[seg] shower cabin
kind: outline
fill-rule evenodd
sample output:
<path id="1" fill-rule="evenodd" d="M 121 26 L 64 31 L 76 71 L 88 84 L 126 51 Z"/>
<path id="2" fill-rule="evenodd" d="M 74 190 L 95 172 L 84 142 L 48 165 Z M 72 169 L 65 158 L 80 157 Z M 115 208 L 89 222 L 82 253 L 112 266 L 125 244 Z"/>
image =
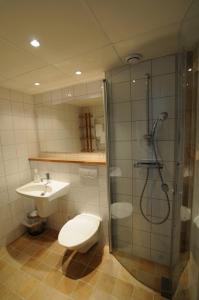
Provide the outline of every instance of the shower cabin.
<path id="1" fill-rule="evenodd" d="M 174 224 L 173 219 L 175 190 L 175 174 L 177 160 L 175 154 L 176 137 L 177 73 L 177 59 L 176 55 L 171 55 L 138 63 L 134 65 L 128 65 L 112 71 L 107 74 L 107 104 L 109 149 L 108 150 L 109 172 L 110 227 L 111 237 L 110 243 L 112 252 L 118 259 L 136 278 L 155 290 L 165 289 L 165 293 L 170 293 L 170 285 L 172 258 L 172 243 Z"/>
<path id="2" fill-rule="evenodd" d="M 125 65 L 106 73 L 106 78 L 104 82 L 106 103 L 108 180 L 110 248 L 112 253 L 127 270 L 137 279 L 146 285 L 160 292 L 165 298 L 182 300 L 186 298 L 174 296 L 182 273 L 189 261 L 190 249 L 190 237 L 194 172 L 196 121 L 196 89 L 193 85 L 197 75 L 195 71 L 195 54 L 197 45 L 195 43 L 191 50 L 184 49 L 181 44 L 178 53 L 143 61 L 135 64 Z"/>

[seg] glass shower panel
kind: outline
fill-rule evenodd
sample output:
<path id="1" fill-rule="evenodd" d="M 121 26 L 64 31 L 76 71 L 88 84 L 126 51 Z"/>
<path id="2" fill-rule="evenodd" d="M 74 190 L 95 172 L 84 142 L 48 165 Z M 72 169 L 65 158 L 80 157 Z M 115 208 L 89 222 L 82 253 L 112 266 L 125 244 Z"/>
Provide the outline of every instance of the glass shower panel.
<path id="1" fill-rule="evenodd" d="M 129 65 L 112 71 L 106 74 L 108 95 L 107 102 L 109 144 L 108 151 L 109 161 L 110 203 L 110 224 L 112 251 L 117 258 L 134 276 L 145 284 L 159 291 L 161 287 L 161 281 L 162 277 L 170 278 L 171 251 L 173 218 L 172 214 L 175 167 L 175 122 L 176 115 L 175 111 L 176 95 L 176 57 L 172 55 L 139 63 L 135 65 Z"/>

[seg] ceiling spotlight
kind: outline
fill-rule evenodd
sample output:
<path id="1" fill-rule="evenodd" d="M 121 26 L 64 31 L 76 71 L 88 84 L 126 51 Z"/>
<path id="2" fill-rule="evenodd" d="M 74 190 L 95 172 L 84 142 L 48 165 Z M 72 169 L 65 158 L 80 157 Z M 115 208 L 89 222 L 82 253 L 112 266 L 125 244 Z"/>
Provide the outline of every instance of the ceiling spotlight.
<path id="1" fill-rule="evenodd" d="M 191 72 L 192 70 L 192 68 L 188 68 L 188 72 Z"/>
<path id="2" fill-rule="evenodd" d="M 41 84 L 39 82 L 35 82 L 34 84 L 35 86 L 39 86 Z"/>
<path id="3" fill-rule="evenodd" d="M 133 78 L 132 83 L 135 83 L 137 81 L 134 79 Z"/>
<path id="4" fill-rule="evenodd" d="M 75 72 L 76 75 L 81 75 L 82 73 L 82 72 L 78 70 L 78 71 Z"/>
<path id="5" fill-rule="evenodd" d="M 37 40 L 35 39 L 31 41 L 30 44 L 34 47 L 36 48 L 40 46 L 40 42 Z"/>

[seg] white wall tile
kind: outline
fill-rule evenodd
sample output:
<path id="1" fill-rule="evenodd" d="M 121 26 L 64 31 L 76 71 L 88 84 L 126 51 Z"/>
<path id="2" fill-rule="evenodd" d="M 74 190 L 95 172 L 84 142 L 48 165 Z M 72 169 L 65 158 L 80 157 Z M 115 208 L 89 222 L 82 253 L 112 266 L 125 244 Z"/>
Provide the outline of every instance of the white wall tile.
<path id="1" fill-rule="evenodd" d="M 164 253 L 170 254 L 171 239 L 168 237 L 160 235 L 154 234 L 152 232 L 151 237 L 151 249 L 156 250 L 162 252 L 166 252 Z"/>
<path id="2" fill-rule="evenodd" d="M 171 74 L 154 77 L 152 79 L 152 96 L 153 98 L 169 97 L 175 96 L 175 73 L 173 74 Z"/>
<path id="3" fill-rule="evenodd" d="M 146 104 L 146 100 L 139 100 L 137 101 L 133 101 L 132 104 L 132 121 L 148 120 L 147 119 L 147 113 Z"/>
<path id="4" fill-rule="evenodd" d="M 146 79 L 137 79 L 139 80 L 135 80 L 135 82 L 132 82 L 131 85 L 131 96 L 132 100 L 146 99 L 147 88 Z"/>
<path id="5" fill-rule="evenodd" d="M 173 54 L 172 56 L 168 56 L 162 57 L 155 59 L 152 60 L 152 76 L 160 75 L 164 74 L 175 73 L 175 57 Z"/>
<path id="6" fill-rule="evenodd" d="M 112 87 L 111 100 L 113 102 L 123 102 L 130 101 L 130 81 L 126 82 L 116 83 L 112 83 Z"/>
<path id="7" fill-rule="evenodd" d="M 164 98 L 154 98 L 153 101 L 153 119 L 157 119 L 159 116 L 161 112 L 167 112 L 168 114 L 168 118 L 175 118 L 175 98 L 173 97 L 166 97 Z"/>
<path id="8" fill-rule="evenodd" d="M 110 164 L 111 166 L 111 168 L 119 168 L 119 169 L 121 173 L 121 177 L 130 177 L 131 179 L 132 175 L 132 161 L 127 159 L 122 159 L 124 160 L 111 160 Z"/>
<path id="9" fill-rule="evenodd" d="M 118 83 L 127 81 L 128 83 L 130 76 L 130 68 L 129 66 L 125 66 L 123 67 L 118 69 L 112 72 L 111 77 L 111 81 L 114 83 Z"/>
<path id="10" fill-rule="evenodd" d="M 131 81 L 137 79 L 146 78 L 146 74 L 151 74 L 151 61 L 144 61 L 146 62 L 142 62 L 138 64 L 132 65 L 131 70 Z"/>
<path id="11" fill-rule="evenodd" d="M 150 233 L 148 232 L 143 231 L 139 230 L 133 229 L 133 245 L 147 248 L 150 248 Z"/>
<path id="12" fill-rule="evenodd" d="M 114 141 L 116 142 L 112 142 L 111 145 L 112 158 L 115 159 L 131 159 L 132 157 L 132 147 L 131 142 L 127 141 L 119 141 L 121 142 Z"/>
<path id="13" fill-rule="evenodd" d="M 32 101 L 32 96 L 26 95 L 22 93 L 8 90 L 0 88 L 0 158 L 0 192 L 1 190 L 0 198 L 1 214 L 4 214 L 1 218 L 1 227 L 4 230 L 0 230 L 0 239 L 5 243 L 11 242 L 24 232 L 24 228 L 21 224 L 22 220 L 26 215 L 29 209 L 33 209 L 33 206 L 23 204 L 15 190 L 19 186 L 24 184 L 30 180 L 30 167 L 28 161 L 28 146 L 32 149 L 37 148 L 36 123 Z M 27 133 L 29 126 L 31 129 L 31 134 Z M 32 201 L 29 199 L 26 203 L 30 203 Z M 34 140 L 34 144 L 30 143 Z"/>
<path id="14" fill-rule="evenodd" d="M 114 122 L 130 122 L 131 120 L 131 104 L 130 102 L 127 102 L 123 103 L 116 103 L 112 104 L 110 108 L 111 120 Z"/>
<path id="15" fill-rule="evenodd" d="M 110 126 L 110 131 L 111 129 L 110 135 L 110 139 L 114 141 L 127 141 L 131 140 L 131 122 L 121 122 L 119 123 L 115 123 Z"/>

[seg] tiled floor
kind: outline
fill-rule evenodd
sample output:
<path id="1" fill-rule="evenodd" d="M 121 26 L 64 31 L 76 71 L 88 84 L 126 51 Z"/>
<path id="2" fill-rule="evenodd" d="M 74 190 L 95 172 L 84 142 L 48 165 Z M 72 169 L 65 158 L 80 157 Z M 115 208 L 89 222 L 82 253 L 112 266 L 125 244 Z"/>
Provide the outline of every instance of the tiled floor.
<path id="1" fill-rule="evenodd" d="M 135 256 L 131 255 L 129 255 L 123 251 L 114 250 L 114 255 L 118 260 L 119 262 L 125 266 L 128 271 L 140 281 L 147 286 L 159 292 L 160 292 L 161 288 L 161 278 L 164 277 L 170 278 L 171 276 L 169 267 L 167 266 L 162 265 L 143 258 L 139 258 Z"/>
<path id="2" fill-rule="evenodd" d="M 57 233 L 51 230 L 49 230 L 39 236 L 33 237 L 28 235 L 24 235 L 7 247 L 1 248 L 0 253 L 0 299 L 12 300 L 10 299 L 19 300 L 25 299 L 32 300 L 52 300 L 65 300 L 69 299 L 74 300 L 128 300 L 162 300 L 159 294 L 141 284 L 132 277 L 108 251 L 108 247 L 95 246 L 86 254 L 75 254 L 67 251 L 57 243 Z"/>

